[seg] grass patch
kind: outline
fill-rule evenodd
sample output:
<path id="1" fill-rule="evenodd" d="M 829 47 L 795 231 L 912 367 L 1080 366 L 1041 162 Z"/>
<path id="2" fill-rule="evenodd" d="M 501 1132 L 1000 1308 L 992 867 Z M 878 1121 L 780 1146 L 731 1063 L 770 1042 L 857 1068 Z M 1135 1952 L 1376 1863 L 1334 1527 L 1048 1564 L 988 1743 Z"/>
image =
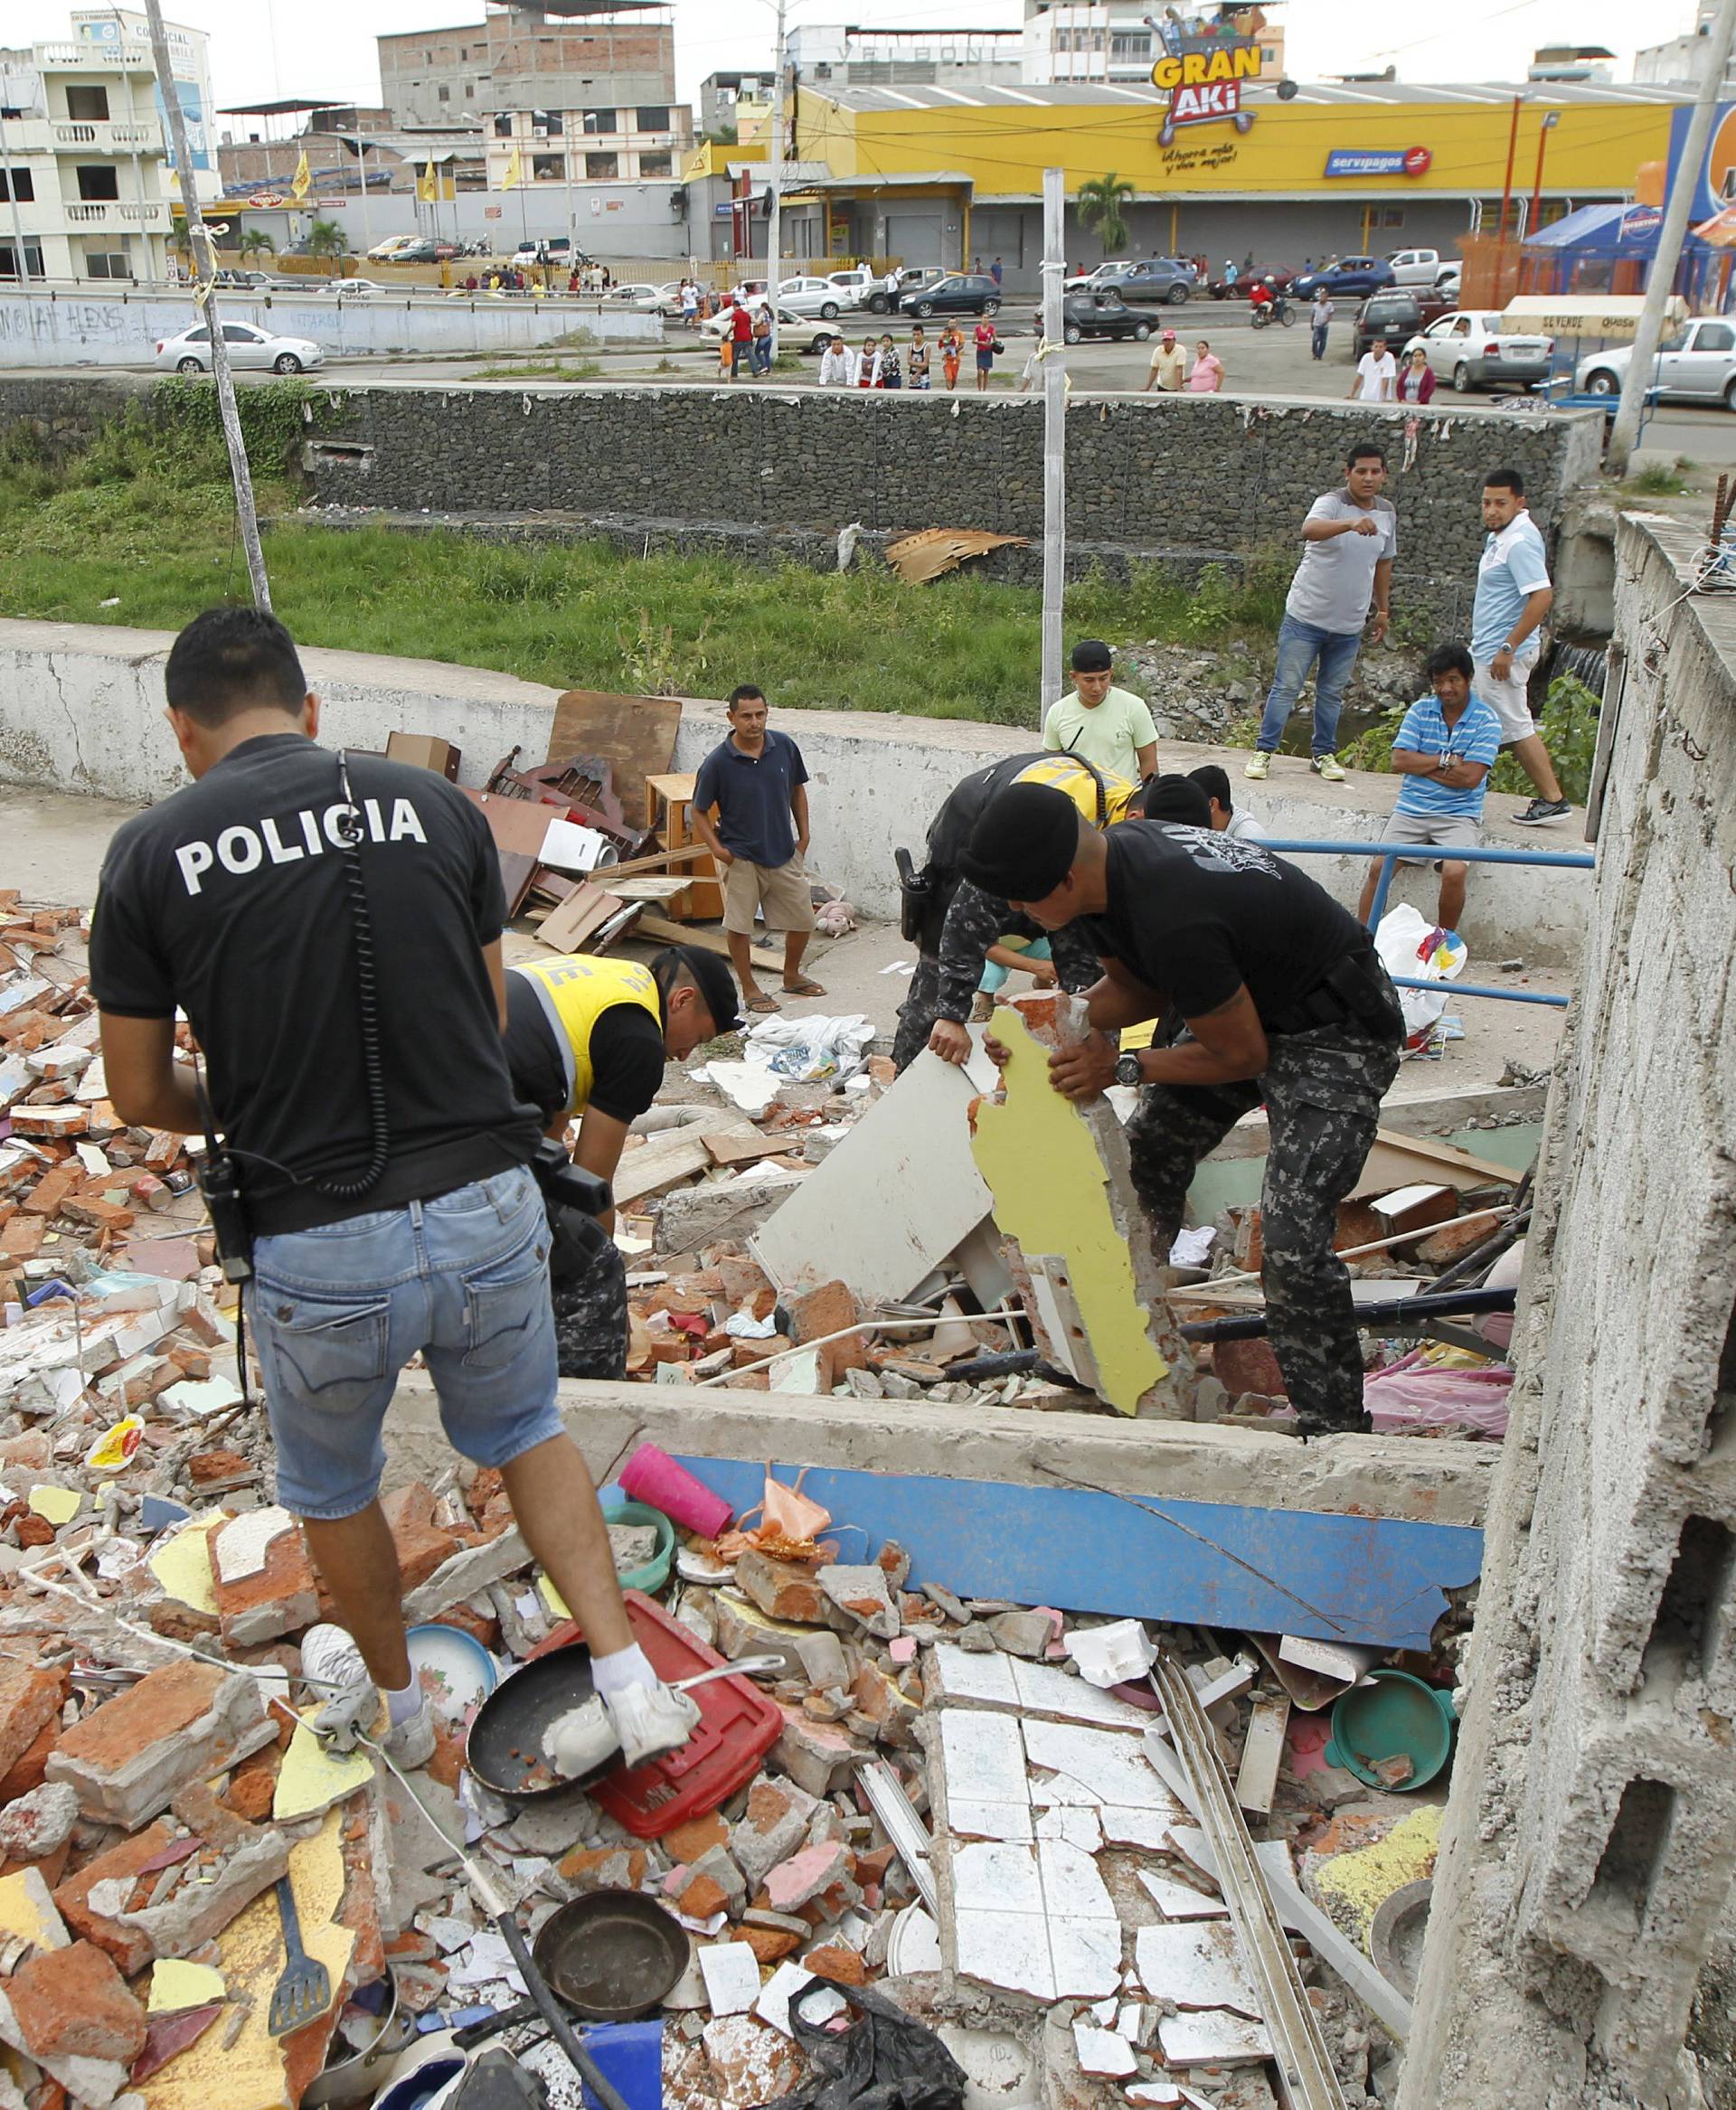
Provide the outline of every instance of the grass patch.
<path id="1" fill-rule="evenodd" d="M 567 381 L 583 381 L 596 378 L 603 372 L 602 362 L 595 359 L 581 358 L 574 361 L 547 360 L 527 360 L 482 368 L 471 378 L 482 381 L 511 381 L 529 379 L 545 379 Z"/>
<path id="2" fill-rule="evenodd" d="M 1684 494 L 1689 488 L 1677 468 L 1654 464 L 1625 480 L 1619 487 L 1621 495 L 1628 497 L 1676 495 Z"/>
<path id="3" fill-rule="evenodd" d="M 826 706 L 1036 727 L 1041 595 L 962 570 L 925 587 L 908 587 L 873 561 L 844 574 L 741 563 L 721 556 L 627 555 L 605 542 L 499 546 L 457 532 L 405 533 L 382 527 L 341 532 L 295 513 L 298 495 L 286 473 L 287 440 L 301 429 L 303 393 L 260 410 L 253 454 L 275 608 L 303 644 L 476 664 L 555 686 L 722 695 L 743 679 L 762 683 L 779 709 Z M 86 453 L 57 466 L 20 427 L 0 443 L 0 615 L 176 629 L 202 609 L 247 593 L 224 458 L 203 384 L 165 426 L 136 410 L 109 428 Z M 1239 585 L 1213 567 L 1190 583 L 1143 566 L 1124 584 L 1094 571 L 1068 589 L 1067 631 L 1129 644 L 1156 638 L 1207 646 L 1269 642 L 1281 613 L 1290 560 L 1283 554 L 1253 562 Z M 242 408 L 272 391 L 241 391 Z"/>

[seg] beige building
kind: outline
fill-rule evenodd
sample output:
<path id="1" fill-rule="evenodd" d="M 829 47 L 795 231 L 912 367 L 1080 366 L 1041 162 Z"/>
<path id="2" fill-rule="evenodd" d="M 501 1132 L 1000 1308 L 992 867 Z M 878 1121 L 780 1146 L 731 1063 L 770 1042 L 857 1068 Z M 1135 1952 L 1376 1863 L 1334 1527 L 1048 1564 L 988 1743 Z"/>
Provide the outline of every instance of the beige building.
<path id="1" fill-rule="evenodd" d="M 123 35 L 103 43 L 84 39 L 0 52 L 0 286 L 25 278 L 54 284 L 165 280 L 172 228 L 166 144 L 156 109 L 154 66 L 148 43 Z"/>

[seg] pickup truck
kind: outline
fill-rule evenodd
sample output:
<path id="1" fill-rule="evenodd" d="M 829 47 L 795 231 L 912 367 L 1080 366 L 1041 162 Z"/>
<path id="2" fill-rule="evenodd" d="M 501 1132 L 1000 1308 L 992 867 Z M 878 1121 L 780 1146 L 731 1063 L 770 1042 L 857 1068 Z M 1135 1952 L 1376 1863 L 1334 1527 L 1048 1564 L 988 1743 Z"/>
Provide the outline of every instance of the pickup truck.
<path id="1" fill-rule="evenodd" d="M 1435 249 L 1417 248 L 1393 252 L 1387 259 L 1393 272 L 1393 283 L 1400 286 L 1437 286 L 1445 278 L 1458 274 L 1462 268 L 1459 260 L 1442 255 Z"/>

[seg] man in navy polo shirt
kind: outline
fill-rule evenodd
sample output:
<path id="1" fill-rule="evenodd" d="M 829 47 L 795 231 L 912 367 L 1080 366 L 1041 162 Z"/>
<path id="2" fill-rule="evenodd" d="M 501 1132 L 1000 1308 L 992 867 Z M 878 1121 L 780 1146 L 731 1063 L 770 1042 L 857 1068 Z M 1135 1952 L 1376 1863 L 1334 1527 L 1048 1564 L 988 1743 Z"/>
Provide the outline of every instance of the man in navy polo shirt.
<path id="1" fill-rule="evenodd" d="M 691 810 L 694 827 L 723 874 L 724 926 L 745 1008 L 751 1013 L 776 1013 L 780 1005 L 755 982 L 750 948 L 756 913 L 762 910 L 767 927 L 785 931 L 783 993 L 802 997 L 823 996 L 824 987 L 800 973 L 800 964 L 816 919 L 804 861 L 809 839 L 806 768 L 799 748 L 787 734 L 768 729 L 768 702 L 759 687 L 745 683 L 734 689 L 727 705 L 731 734 L 707 756 L 697 774 Z"/>

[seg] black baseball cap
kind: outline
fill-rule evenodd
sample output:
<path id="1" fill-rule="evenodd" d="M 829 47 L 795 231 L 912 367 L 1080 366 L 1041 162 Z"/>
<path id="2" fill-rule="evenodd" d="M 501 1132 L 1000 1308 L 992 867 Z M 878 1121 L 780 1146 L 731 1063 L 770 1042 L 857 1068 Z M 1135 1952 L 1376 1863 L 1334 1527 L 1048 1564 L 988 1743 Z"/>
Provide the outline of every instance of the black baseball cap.
<path id="1" fill-rule="evenodd" d="M 1080 814 L 1073 800 L 1056 787 L 1033 783 L 1015 783 L 995 795 L 979 818 L 958 863 L 965 877 L 986 893 L 1005 900 L 1042 900 L 1056 890 L 1071 868 L 1078 847 Z"/>
<path id="2" fill-rule="evenodd" d="M 1071 651 L 1071 664 L 1074 672 L 1107 672 L 1112 668 L 1112 654 L 1108 643 L 1095 639 L 1083 639 L 1075 644 Z"/>
<path id="3" fill-rule="evenodd" d="M 1127 806 L 1129 815 L 1143 813 L 1146 819 L 1207 828 L 1211 825 L 1210 805 L 1207 792 L 1192 777 L 1177 774 L 1166 774 L 1149 779 Z"/>
<path id="4" fill-rule="evenodd" d="M 669 947 L 653 965 L 653 973 L 663 961 L 674 960 L 689 975 L 712 1020 L 717 1035 L 745 1031 L 745 1021 L 740 1013 L 738 987 L 729 966 L 720 956 L 700 947 L 683 945 Z"/>

